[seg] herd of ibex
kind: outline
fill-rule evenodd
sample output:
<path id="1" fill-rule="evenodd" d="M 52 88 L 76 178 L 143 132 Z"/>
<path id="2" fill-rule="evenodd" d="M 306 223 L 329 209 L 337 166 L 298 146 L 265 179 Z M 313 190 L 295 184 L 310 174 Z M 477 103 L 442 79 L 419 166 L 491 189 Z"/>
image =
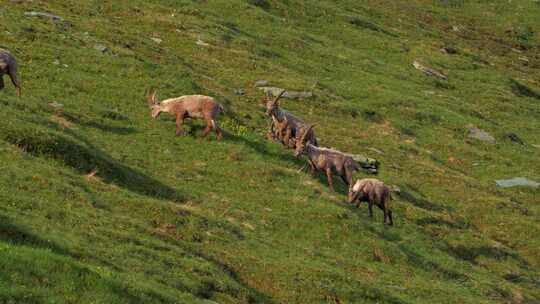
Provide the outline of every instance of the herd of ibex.
<path id="1" fill-rule="evenodd" d="M 333 179 L 333 174 L 337 174 L 349 188 L 348 200 L 351 204 L 358 201 L 358 206 L 365 200 L 368 204 L 371 218 L 373 203 L 384 211 L 384 223 L 393 226 L 392 213 L 390 209 L 391 189 L 381 181 L 371 178 L 358 180 L 353 185 L 353 173 L 362 168 L 352 155 L 332 149 L 319 147 L 318 142 L 313 129 L 314 125 L 307 124 L 299 118 L 281 108 L 279 100 L 285 92 L 284 90 L 273 98 L 265 97 L 263 102 L 266 107 L 266 114 L 272 119 L 268 133 L 268 138 L 282 143 L 286 148 L 293 149 L 296 157 L 302 155 L 306 156 L 313 175 L 320 170 L 326 174 L 330 189 L 334 192 Z M 166 112 L 176 117 L 176 136 L 184 135 L 182 126 L 185 119 L 202 119 L 207 123 L 202 136 L 207 136 L 211 130 L 215 131 L 218 141 L 223 136 L 217 120 L 218 115 L 224 111 L 223 107 L 211 97 L 202 95 L 188 95 L 169 99 L 158 102 L 155 91 L 147 96 L 152 118 L 157 118 L 161 112 Z M 7 73 L 16 89 L 17 96 L 21 97 L 21 87 L 17 77 L 17 62 L 10 52 L 0 49 L 0 91 L 4 88 L 3 76 Z"/>

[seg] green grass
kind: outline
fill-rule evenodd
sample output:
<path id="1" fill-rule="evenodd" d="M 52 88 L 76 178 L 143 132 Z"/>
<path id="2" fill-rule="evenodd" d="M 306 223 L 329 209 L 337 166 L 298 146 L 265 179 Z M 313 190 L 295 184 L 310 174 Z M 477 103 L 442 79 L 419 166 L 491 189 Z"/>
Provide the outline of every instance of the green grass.
<path id="1" fill-rule="evenodd" d="M 0 303 L 306 303 L 533 303 L 540 298 L 540 221 L 539 189 L 523 188 L 497 189 L 493 180 L 518 176 L 540 180 L 540 105 L 540 31 L 540 5 L 534 1 L 296 1 L 252 0 L 178 1 L 0 1 L 0 43 L 19 58 L 24 97 L 18 100 L 11 85 L 0 93 L 0 164 Z M 264 138 L 268 121 L 260 104 L 262 93 L 252 85 L 261 78 L 290 89 L 315 91 L 314 99 L 281 101 L 284 108 L 315 124 L 322 145 L 377 158 L 382 165 L 378 178 L 403 189 L 393 203 L 396 227 L 382 226 L 382 214 L 376 210 L 374 220 L 369 219 L 365 205 L 357 209 L 345 203 L 345 188 L 338 179 L 338 193 L 329 193 L 325 177 L 313 178 L 303 168 L 305 161 Z M 174 137 L 174 120 L 168 115 L 152 121 L 144 96 L 150 88 L 157 88 L 159 98 L 197 93 L 215 96 L 227 109 L 221 123 L 228 135 L 220 142 L 200 138 L 202 122 L 188 122 L 189 136 Z M 469 124 L 486 130 L 497 139 L 494 145 L 467 138 Z M 414 60 L 446 73 L 448 82 L 429 77 L 411 67 Z M 64 17 L 62 22 L 24 16 L 24 11 L 47 11 Z M 508 133 L 516 133 L 525 145 L 508 140 Z M 105 45 L 110 51 L 100 53 L 95 45 Z M 453 47 L 455 54 L 441 52 L 442 47 Z M 233 92 L 241 87 L 247 93 L 241 97 Z M 64 104 L 62 110 L 50 106 L 52 102 Z M 209 46 L 196 45 L 198 38 Z"/>

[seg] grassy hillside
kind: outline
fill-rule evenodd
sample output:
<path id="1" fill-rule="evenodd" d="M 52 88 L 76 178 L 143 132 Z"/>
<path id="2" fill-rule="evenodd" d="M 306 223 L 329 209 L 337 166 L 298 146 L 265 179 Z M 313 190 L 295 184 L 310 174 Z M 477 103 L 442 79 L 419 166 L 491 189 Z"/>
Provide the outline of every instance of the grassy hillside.
<path id="1" fill-rule="evenodd" d="M 540 181 L 540 4 L 536 1 L 425 1 L 307 1 L 243 0 L 0 1 L 0 46 L 11 50 L 19 59 L 24 98 L 17 99 L 11 86 L 0 92 L 0 159 L 0 303 L 538 303 L 540 296 L 540 189 L 522 187 L 497 189 L 494 180 L 520 176 Z M 382 163 L 379 178 L 402 189 L 393 202 L 395 227 L 382 226 L 382 214 L 376 209 L 374 221 L 368 218 L 366 205 L 357 210 L 345 202 L 346 188 L 339 182 L 338 193 L 329 193 L 325 177 L 313 178 L 302 168 L 306 162 L 263 137 L 268 123 L 260 104 L 262 93 L 252 85 L 262 79 L 289 89 L 314 91 L 315 98 L 283 101 L 281 105 L 316 126 L 322 145 L 376 158 Z M 201 121 L 188 122 L 189 136 L 175 138 L 173 117 L 164 116 L 152 121 L 144 97 L 149 88 L 157 88 L 160 99 L 195 93 L 213 95 L 228 109 L 220 121 L 228 136 L 220 142 L 200 138 L 203 125 Z M 428 76 L 412 67 L 414 60 L 447 74 L 448 81 Z M 467 137 L 471 125 L 491 133 L 497 142 L 488 143 Z M 24 15 L 29 11 L 49 12 L 64 18 L 59 21 Z M 245 96 L 234 93 L 243 88 Z"/>

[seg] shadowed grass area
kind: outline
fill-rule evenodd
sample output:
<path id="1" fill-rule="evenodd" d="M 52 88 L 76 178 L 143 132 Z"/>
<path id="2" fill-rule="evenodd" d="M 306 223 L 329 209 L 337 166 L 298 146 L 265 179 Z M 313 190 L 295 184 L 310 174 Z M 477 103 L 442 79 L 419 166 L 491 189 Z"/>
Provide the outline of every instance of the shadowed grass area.
<path id="1" fill-rule="evenodd" d="M 24 97 L 17 99 L 10 84 L 0 93 L 0 270 L 0 302 L 35 303 L 533 303 L 540 297 L 538 286 L 540 255 L 538 188 L 497 188 L 494 181 L 519 176 L 538 181 L 540 151 L 539 52 L 540 5 L 533 1 L 279 1 L 267 0 L 167 1 L 16 1 L 0 0 L 0 43 L 18 57 Z M 316 123 L 320 145 L 370 157 L 382 162 L 378 178 L 402 190 L 393 194 L 394 228 L 382 226 L 382 213 L 376 210 L 371 220 L 365 204 L 357 208 L 346 203 L 347 188 L 335 177 L 337 193 L 329 193 L 324 173 L 313 177 L 303 167 L 307 162 L 264 137 L 269 123 L 260 102 L 264 92 L 253 86 L 258 79 L 289 90 L 313 92 L 313 98 L 281 100 L 281 106 L 309 123 Z M 168 115 L 152 121 L 145 97 L 149 89 L 157 89 L 159 100 L 186 94 L 213 95 L 226 109 L 219 121 L 227 136 L 221 141 L 200 138 L 203 122 L 194 120 L 186 124 L 187 136 L 174 137 L 175 119 Z M 495 138 L 494 144 L 468 137 L 471 126 L 483 130 Z M 440 80 L 412 67 L 414 60 L 449 77 Z M 49 12 L 64 18 L 60 21 L 24 15 L 29 11 Z"/>

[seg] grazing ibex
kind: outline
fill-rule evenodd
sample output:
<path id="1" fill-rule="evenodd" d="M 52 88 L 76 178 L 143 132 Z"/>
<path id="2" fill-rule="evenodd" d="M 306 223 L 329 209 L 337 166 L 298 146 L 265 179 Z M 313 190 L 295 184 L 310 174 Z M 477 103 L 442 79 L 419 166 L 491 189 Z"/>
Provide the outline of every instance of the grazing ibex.
<path id="1" fill-rule="evenodd" d="M 269 135 L 273 137 L 277 137 L 287 148 L 294 148 L 294 143 L 297 137 L 300 136 L 302 128 L 306 128 L 307 126 L 303 121 L 292 114 L 280 108 L 279 99 L 287 91 L 283 90 L 273 100 L 269 99 L 266 99 L 266 114 L 272 118 L 272 122 Z M 314 132 L 309 133 L 308 141 L 317 147 L 318 144 Z"/>
<path id="2" fill-rule="evenodd" d="M 217 118 L 218 114 L 224 111 L 223 107 L 211 97 L 202 95 L 188 95 L 169 99 L 158 102 L 156 99 L 156 93 L 155 91 L 146 98 L 152 111 L 151 114 L 154 119 L 158 117 L 161 112 L 166 112 L 176 116 L 176 135 L 178 136 L 183 135 L 182 125 L 185 118 L 204 119 L 207 125 L 203 133 L 203 137 L 207 136 L 211 129 L 215 131 L 218 140 L 222 138 L 222 131 L 218 125 Z"/>
<path id="3" fill-rule="evenodd" d="M 380 208 L 384 213 L 384 224 L 393 225 L 392 212 L 390 209 L 391 191 L 390 187 L 386 185 L 381 181 L 376 179 L 368 178 L 366 179 L 357 180 L 355 184 L 349 189 L 348 198 L 348 202 L 351 204 L 358 200 L 357 208 L 364 201 L 368 202 L 369 212 L 369 216 L 373 218 L 373 213 L 372 208 L 374 204 Z"/>
<path id="4" fill-rule="evenodd" d="M 359 164 L 354 160 L 352 156 L 339 151 L 326 148 L 319 148 L 308 142 L 310 132 L 312 131 L 313 126 L 311 126 L 304 131 L 301 137 L 296 141 L 295 156 L 307 155 L 311 170 L 312 175 L 317 171 L 322 171 L 326 172 L 329 186 L 332 191 L 334 191 L 332 177 L 332 173 L 334 172 L 339 175 L 345 184 L 350 187 L 353 180 L 353 173 L 361 168 Z"/>
<path id="5" fill-rule="evenodd" d="M 17 64 L 16 60 L 12 54 L 8 51 L 0 48 L 0 90 L 4 89 L 5 85 L 4 84 L 3 76 L 7 74 L 9 75 L 13 84 L 16 88 L 16 93 L 19 98 L 21 95 L 21 87 L 19 82 L 17 78 Z"/>

